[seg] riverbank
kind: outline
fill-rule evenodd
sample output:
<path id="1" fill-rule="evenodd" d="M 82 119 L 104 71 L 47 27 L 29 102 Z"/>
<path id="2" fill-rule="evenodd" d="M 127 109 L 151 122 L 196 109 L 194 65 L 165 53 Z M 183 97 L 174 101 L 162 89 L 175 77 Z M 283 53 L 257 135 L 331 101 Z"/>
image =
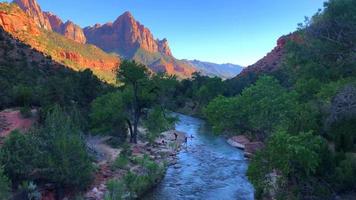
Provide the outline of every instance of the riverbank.
<path id="1" fill-rule="evenodd" d="M 126 149 L 116 149 L 102 142 L 98 143 L 94 148 L 102 154 L 106 154 L 106 158 L 98 163 L 98 172 L 96 173 L 95 180 L 93 184 L 84 196 L 86 199 L 97 200 L 104 199 L 105 194 L 110 192 L 110 188 L 108 188 L 108 182 L 114 182 L 112 181 L 120 182 L 124 180 L 126 176 L 131 176 L 131 174 L 137 174 L 137 176 L 142 176 L 147 169 L 145 167 L 145 163 L 158 167 L 157 172 L 154 177 L 147 177 L 155 179 L 149 182 L 149 184 L 145 184 L 139 188 L 139 194 L 143 194 L 158 183 L 164 176 L 168 166 L 175 164 L 177 154 L 180 150 L 181 146 L 185 140 L 186 134 L 175 130 L 171 130 L 163 133 L 155 140 L 154 144 L 150 144 L 140 141 L 136 144 L 130 144 L 129 148 L 130 156 L 121 157 Z M 175 138 L 175 133 L 177 134 L 177 138 Z"/>
<path id="2" fill-rule="evenodd" d="M 232 146 L 236 148 L 240 149 L 244 151 L 244 157 L 249 158 L 253 157 L 254 154 L 258 151 L 264 147 L 264 143 L 257 141 L 252 141 L 247 137 L 243 135 L 238 135 L 240 136 L 235 136 L 227 138 L 227 143 Z"/>

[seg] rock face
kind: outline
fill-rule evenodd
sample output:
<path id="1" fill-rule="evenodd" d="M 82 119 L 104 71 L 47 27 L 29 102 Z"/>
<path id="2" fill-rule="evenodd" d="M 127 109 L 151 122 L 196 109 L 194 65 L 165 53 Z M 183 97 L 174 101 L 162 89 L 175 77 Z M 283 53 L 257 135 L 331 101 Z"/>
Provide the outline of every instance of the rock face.
<path id="1" fill-rule="evenodd" d="M 158 45 L 158 51 L 164 54 L 164 55 L 173 56 L 170 49 L 167 39 L 164 38 L 163 40 L 156 40 L 156 41 Z"/>
<path id="2" fill-rule="evenodd" d="M 127 59 L 133 59 L 141 63 L 146 65 L 155 72 L 165 72 L 171 75 L 176 75 L 181 78 L 190 77 L 192 73 L 197 70 L 188 62 L 178 60 L 174 58 L 169 47 L 168 42 L 166 39 L 161 40 L 155 39 L 150 30 L 135 20 L 130 12 L 126 12 L 120 16 L 112 23 L 107 23 L 103 25 L 97 24 L 93 26 L 84 28 L 84 32 L 87 39 L 87 43 L 95 45 L 110 53 L 114 52 Z"/>
<path id="3" fill-rule="evenodd" d="M 294 41 L 301 42 L 299 37 L 295 34 L 291 34 L 280 37 L 277 41 L 277 46 L 270 52 L 264 57 L 254 64 L 244 69 L 238 76 L 244 76 L 251 72 L 260 73 L 265 73 L 272 72 L 279 68 L 283 60 L 283 56 L 285 53 L 285 47 L 288 41 Z"/>
<path id="4" fill-rule="evenodd" d="M 126 57 L 131 57 L 138 49 L 142 49 L 146 51 L 151 53 L 155 53 L 159 52 L 165 55 L 172 56 L 172 54 L 168 46 L 167 40 L 155 40 L 152 34 L 149 29 L 145 27 L 137 21 L 134 18 L 130 12 L 126 12 L 120 16 L 112 23 L 107 23 L 103 25 L 96 24 L 95 26 L 85 28 L 84 31 L 85 34 L 89 43 L 93 44 L 103 49 L 108 52 L 115 52 L 125 56 Z"/>
<path id="5" fill-rule="evenodd" d="M 63 35 L 68 38 L 82 44 L 85 44 L 86 42 L 86 38 L 82 29 L 77 25 L 70 21 L 68 21 L 65 23 L 57 16 L 52 13 L 48 12 L 45 12 L 44 15 L 48 18 L 52 28 L 52 30 L 58 33 Z"/>
<path id="6" fill-rule="evenodd" d="M 40 7 L 36 1 L 37 0 L 14 0 L 14 3 L 18 4 L 21 9 L 31 17 L 33 18 L 35 22 L 38 26 L 47 30 L 52 30 L 51 27 L 50 23 L 47 17 L 45 16 L 44 15 Z"/>
<path id="7" fill-rule="evenodd" d="M 50 31 L 52 30 L 60 34 L 64 35 L 64 36 L 77 42 L 82 44 L 86 43 L 86 39 L 82 29 L 77 25 L 70 21 L 63 23 L 61 19 L 57 16 L 49 12 L 42 12 L 42 11 L 36 0 L 14 0 L 13 2 L 17 4 L 24 12 L 34 19 L 35 23 L 41 28 L 43 28 Z"/>
<path id="8" fill-rule="evenodd" d="M 100 78 L 108 82 L 114 82 L 115 76 L 113 72 L 119 66 L 120 60 L 117 56 L 107 54 L 100 49 L 92 45 L 87 45 L 76 42 L 73 40 L 58 34 L 53 33 L 53 31 L 47 31 L 38 25 L 34 18 L 25 13 L 20 7 L 15 4 L 0 3 L 0 28 L 24 44 L 28 45 L 59 63 L 76 70 L 90 69 Z M 34 58 L 28 57 L 28 63 Z M 69 23 L 67 23 L 68 27 L 73 26 Z"/>
<path id="9" fill-rule="evenodd" d="M 82 29 L 77 25 L 70 21 L 67 21 L 66 23 L 62 25 L 61 34 L 62 34 L 66 37 L 75 41 L 79 43 L 85 44 L 86 42 L 86 38 Z"/>
<path id="10" fill-rule="evenodd" d="M 44 14 L 48 19 L 50 23 L 52 30 L 58 33 L 61 33 L 62 31 L 62 27 L 63 23 L 61 19 L 57 16 L 54 14 L 50 12 L 44 12 Z"/>

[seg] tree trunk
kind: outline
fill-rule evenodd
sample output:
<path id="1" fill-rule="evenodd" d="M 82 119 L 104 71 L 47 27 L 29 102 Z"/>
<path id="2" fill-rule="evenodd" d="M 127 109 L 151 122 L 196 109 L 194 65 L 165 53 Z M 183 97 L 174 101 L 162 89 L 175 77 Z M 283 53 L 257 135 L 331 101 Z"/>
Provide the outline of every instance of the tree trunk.
<path id="1" fill-rule="evenodd" d="M 129 127 L 130 135 L 130 143 L 133 143 L 132 139 L 134 134 L 133 131 L 132 125 L 129 119 L 126 119 L 127 123 Z"/>
<path id="2" fill-rule="evenodd" d="M 134 86 L 134 103 L 133 101 L 134 109 L 134 117 L 133 128 L 133 132 L 130 143 L 137 143 L 137 138 L 138 126 L 140 115 L 140 111 L 138 103 L 138 90 L 137 83 L 135 83 Z"/>

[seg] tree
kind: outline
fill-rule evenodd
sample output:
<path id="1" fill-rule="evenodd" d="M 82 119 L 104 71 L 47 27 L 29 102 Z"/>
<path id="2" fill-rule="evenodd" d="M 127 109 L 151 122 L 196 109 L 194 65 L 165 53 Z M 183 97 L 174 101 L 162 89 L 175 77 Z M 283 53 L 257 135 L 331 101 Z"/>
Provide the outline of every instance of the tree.
<path id="1" fill-rule="evenodd" d="M 129 126 L 131 135 L 130 142 L 137 143 L 138 125 L 140 121 L 141 117 L 143 113 L 143 109 L 149 107 L 152 100 L 152 96 L 154 89 L 149 83 L 150 77 L 150 73 L 147 68 L 147 67 L 134 61 L 130 61 L 124 60 L 118 69 L 117 74 L 117 79 L 119 83 L 123 83 L 126 91 L 127 96 L 130 101 L 129 104 L 130 104 L 131 118 Z"/>
<path id="2" fill-rule="evenodd" d="M 227 130 L 231 131 L 235 131 L 239 133 L 250 132 L 257 138 L 262 140 L 266 139 L 271 132 L 280 126 L 284 126 L 288 125 L 290 120 L 294 117 L 296 113 L 295 109 L 297 105 L 296 94 L 292 92 L 289 92 L 279 84 L 277 80 L 268 76 L 262 76 L 257 82 L 244 90 L 240 95 L 231 98 L 219 97 L 209 103 L 205 110 L 205 114 L 210 122 L 216 130 L 221 131 Z"/>
<path id="3" fill-rule="evenodd" d="M 123 93 L 120 90 L 115 92 L 106 94 L 94 100 L 91 104 L 91 112 L 90 114 L 91 128 L 94 133 L 103 134 L 107 134 L 118 137 L 125 141 L 127 134 L 127 125 L 126 123 L 129 118 L 128 114 L 127 114 L 125 102 Z"/>
<path id="4" fill-rule="evenodd" d="M 148 131 L 148 139 L 150 143 L 153 143 L 155 139 L 159 136 L 160 133 L 167 130 L 172 127 L 177 118 L 169 116 L 169 113 L 168 113 L 159 106 L 156 106 L 150 110 L 144 123 L 144 124 Z"/>
<path id="5" fill-rule="evenodd" d="M 10 199 L 11 191 L 11 186 L 10 188 L 11 181 L 7 178 L 9 177 L 5 176 L 4 171 L 2 167 L 0 167 L 0 199 Z"/>
<path id="6" fill-rule="evenodd" d="M 38 146 L 33 139 L 31 135 L 25 135 L 17 131 L 14 131 L 6 138 L 3 146 L 1 149 L 1 163 L 4 167 L 5 173 L 16 183 L 29 178 L 36 167 L 39 160 L 39 153 Z"/>
<path id="7" fill-rule="evenodd" d="M 242 113 L 238 111 L 241 110 L 241 105 L 237 97 L 233 98 L 219 96 L 211 101 L 204 109 L 203 112 L 208 121 L 213 127 L 214 132 L 218 133 L 219 132 L 232 132 L 234 135 L 237 132 L 242 133 L 243 125 L 245 122 L 243 119 Z"/>
<path id="8" fill-rule="evenodd" d="M 311 132 L 305 133 L 301 133 L 297 135 L 291 135 L 283 131 L 276 131 L 267 142 L 267 146 L 254 157 L 251 162 L 247 174 L 249 179 L 255 187 L 257 195 L 257 197 L 268 196 L 271 190 L 277 192 L 277 195 L 284 192 L 287 186 L 297 186 L 295 185 L 306 183 L 305 180 L 314 175 L 320 164 L 320 154 L 323 144 L 323 140 L 318 136 L 314 136 Z"/>
<path id="9" fill-rule="evenodd" d="M 59 106 L 55 106 L 47 115 L 44 127 L 40 128 L 37 135 L 39 143 L 40 152 L 43 152 L 43 167 L 40 173 L 40 177 L 52 181 L 57 184 L 57 187 L 62 188 L 70 187 L 77 189 L 84 189 L 89 185 L 92 179 L 93 167 L 88 154 L 86 150 L 86 146 L 82 138 L 81 133 L 77 125 L 73 123 L 73 118 L 64 111 Z"/>

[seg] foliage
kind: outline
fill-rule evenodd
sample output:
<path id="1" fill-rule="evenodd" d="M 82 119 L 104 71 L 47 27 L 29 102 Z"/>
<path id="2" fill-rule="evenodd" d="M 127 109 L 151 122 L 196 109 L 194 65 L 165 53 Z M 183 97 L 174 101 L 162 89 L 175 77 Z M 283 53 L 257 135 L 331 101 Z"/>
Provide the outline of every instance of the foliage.
<path id="1" fill-rule="evenodd" d="M 129 162 L 129 161 L 128 157 L 122 154 L 120 154 L 115 160 L 112 166 L 115 169 L 125 169 Z"/>
<path id="2" fill-rule="evenodd" d="M 30 182 L 24 181 L 19 187 L 19 193 L 27 199 L 32 200 L 40 200 L 41 198 L 41 194 L 38 189 L 36 184 L 32 182 Z"/>
<path id="3" fill-rule="evenodd" d="M 212 124 L 216 131 L 228 130 L 243 133 L 246 131 L 252 132 L 257 137 L 263 139 L 276 128 L 281 125 L 286 124 L 295 116 L 296 112 L 295 108 L 297 103 L 295 94 L 284 89 L 273 77 L 263 76 L 253 85 L 247 88 L 238 96 L 231 98 L 220 97 L 209 103 L 205 110 L 205 115 L 210 123 Z"/>
<path id="4" fill-rule="evenodd" d="M 148 129 L 147 137 L 150 143 L 153 143 L 160 133 L 167 130 L 173 126 L 176 119 L 175 117 L 170 116 L 170 113 L 168 113 L 159 106 L 155 106 L 151 111 L 150 110 L 145 121 L 144 122 L 145 127 Z"/>
<path id="5" fill-rule="evenodd" d="M 11 194 L 11 182 L 8 177 L 4 174 L 4 171 L 2 167 L 0 167 L 0 199 L 9 199 Z"/>
<path id="6" fill-rule="evenodd" d="M 351 191 L 356 189 L 356 182 L 355 178 L 356 174 L 356 158 L 351 155 L 347 155 L 346 154 L 345 159 L 341 160 L 336 168 L 335 178 L 336 180 L 336 187 L 342 191 Z"/>
<path id="7" fill-rule="evenodd" d="M 91 182 L 93 168 L 89 157 L 86 151 L 85 145 L 78 128 L 73 122 L 74 120 L 58 106 L 55 106 L 48 114 L 43 126 L 33 130 L 31 133 L 24 135 L 18 132 L 13 132 L 5 141 L 1 154 L 1 162 L 4 166 L 5 171 L 13 181 L 18 182 L 22 180 L 36 180 L 49 181 L 55 183 L 57 187 L 70 187 L 76 189 L 83 189 Z"/>
<path id="8" fill-rule="evenodd" d="M 30 107 L 26 106 L 21 108 L 20 109 L 20 113 L 23 118 L 30 118 L 32 116 L 32 112 Z"/>
<path id="9" fill-rule="evenodd" d="M 242 119 L 241 112 L 239 112 L 241 104 L 239 102 L 239 98 L 233 97 L 235 98 L 231 98 L 220 96 L 211 101 L 206 107 L 203 111 L 204 112 L 204 116 L 206 117 L 208 121 L 213 127 L 214 132 L 219 133 L 217 132 L 229 131 L 233 132 L 238 130 L 238 124 L 241 122 L 242 125 L 243 121 L 239 121 Z"/>
<path id="10" fill-rule="evenodd" d="M 127 128 L 126 121 L 128 117 L 125 111 L 125 105 L 122 92 L 118 91 L 117 92 L 109 93 L 97 98 L 91 104 L 91 111 L 90 115 L 92 131 L 95 133 L 103 134 L 107 134 L 121 138 L 122 141 L 125 141 L 127 133 Z"/>
<path id="11" fill-rule="evenodd" d="M 130 138 L 130 142 L 137 143 L 138 127 L 143 111 L 143 109 L 149 107 L 152 101 L 154 88 L 149 83 L 150 78 L 150 74 L 148 70 L 144 65 L 136 63 L 135 61 L 128 61 L 124 60 L 121 64 L 117 71 L 117 81 L 125 84 L 124 88 L 126 91 L 128 103 L 129 104 L 128 108 L 130 108 L 131 117 L 129 125 L 131 137 Z"/>
<path id="12" fill-rule="evenodd" d="M 128 194 L 125 194 L 125 188 L 126 190 L 124 183 L 121 181 L 119 181 L 112 179 L 108 181 L 106 185 L 107 185 L 108 191 L 105 195 L 104 200 L 121 200 L 126 198 L 124 197 Z"/>
<path id="13" fill-rule="evenodd" d="M 6 138 L 3 146 L 1 149 L 1 162 L 4 167 L 5 173 L 10 177 L 12 181 L 16 182 L 30 178 L 30 175 L 35 169 L 39 159 L 39 153 L 38 146 L 35 142 L 31 135 L 24 135 L 18 131 L 14 131 Z"/>
<path id="14" fill-rule="evenodd" d="M 47 115 L 44 127 L 39 130 L 40 147 L 41 151 L 45 153 L 44 165 L 51 170 L 45 172 L 44 175 L 50 180 L 56 183 L 61 187 L 69 187 L 83 189 L 91 183 L 93 168 L 89 157 L 86 151 L 86 147 L 81 135 L 80 131 L 76 125 L 72 123 L 72 118 L 58 107 L 54 107 L 54 109 Z"/>
<path id="15" fill-rule="evenodd" d="M 277 188 L 277 193 L 286 189 L 288 181 L 295 185 L 306 180 L 310 177 L 314 175 L 320 163 L 320 158 L 319 154 L 322 146 L 322 138 L 315 136 L 311 133 L 301 133 L 295 136 L 289 134 L 283 131 L 277 131 L 270 138 L 265 149 L 257 154 L 251 161 L 248 171 L 248 176 L 252 183 L 254 184 L 257 194 L 262 195 L 269 195 L 271 189 Z M 273 175 L 277 180 L 273 182 Z"/>

